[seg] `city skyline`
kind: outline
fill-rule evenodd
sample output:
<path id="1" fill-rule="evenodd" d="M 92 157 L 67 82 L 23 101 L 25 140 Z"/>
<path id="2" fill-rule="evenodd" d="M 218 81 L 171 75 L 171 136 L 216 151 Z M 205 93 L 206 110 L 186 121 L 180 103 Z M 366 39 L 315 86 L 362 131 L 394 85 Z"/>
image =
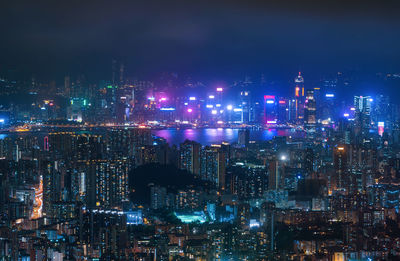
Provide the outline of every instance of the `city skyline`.
<path id="1" fill-rule="evenodd" d="M 238 260 L 351 261 L 395 260 L 400 258 L 400 33 L 400 1 L 347 0 L 181 1 L 24 1 L 5 2 L 0 10 L 0 249 L 0 260 L 42 261 L 121 260 L 144 261 L 234 261 Z"/>

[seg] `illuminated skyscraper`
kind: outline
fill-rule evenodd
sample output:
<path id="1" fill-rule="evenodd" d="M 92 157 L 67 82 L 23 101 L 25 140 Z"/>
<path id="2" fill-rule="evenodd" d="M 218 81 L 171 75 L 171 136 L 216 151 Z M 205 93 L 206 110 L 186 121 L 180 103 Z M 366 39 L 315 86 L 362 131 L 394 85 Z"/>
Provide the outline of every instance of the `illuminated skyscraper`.
<path id="1" fill-rule="evenodd" d="M 276 124 L 277 122 L 278 115 L 277 110 L 277 106 L 275 96 L 271 95 L 264 95 L 264 124 Z"/>
<path id="2" fill-rule="evenodd" d="M 244 123 L 248 123 L 254 121 L 254 114 L 253 105 L 252 107 L 250 92 L 248 91 L 241 91 L 240 96 L 241 105 L 242 109 L 242 122 Z"/>
<path id="3" fill-rule="evenodd" d="M 316 103 L 314 95 L 314 90 L 307 90 L 306 100 L 305 101 L 304 122 L 305 126 L 307 129 L 311 129 L 315 128 L 316 122 Z"/>
<path id="4" fill-rule="evenodd" d="M 225 188 L 225 165 L 226 167 L 225 153 L 222 151 L 220 146 L 214 146 L 210 147 L 208 146 L 202 149 L 201 148 L 200 159 L 200 175 L 203 180 L 207 180 L 212 182 L 216 185 L 221 188 Z"/>
<path id="5" fill-rule="evenodd" d="M 322 100 L 321 104 L 318 104 L 319 108 L 318 110 L 320 114 L 319 115 L 319 119 L 323 120 L 327 120 L 336 118 L 338 115 L 338 108 L 336 98 L 334 93 L 329 92 L 322 96 Z"/>
<path id="6" fill-rule="evenodd" d="M 262 198 L 266 190 L 267 178 L 267 171 L 264 166 L 250 165 L 239 166 L 236 166 L 229 169 L 227 175 L 227 188 L 230 193 L 237 195 L 239 199 L 243 200 L 244 199 L 258 198 Z"/>
<path id="7" fill-rule="evenodd" d="M 371 114 L 371 120 L 376 124 L 380 122 L 384 122 L 382 123 L 387 127 L 391 126 L 391 124 L 393 120 L 393 112 L 392 114 L 393 107 L 391 103 L 390 104 L 390 100 L 389 96 L 380 94 L 382 95 L 377 95 L 374 102 L 373 103 Z"/>
<path id="8" fill-rule="evenodd" d="M 295 106 L 294 104 L 295 110 L 295 117 L 297 122 L 302 122 L 304 117 L 304 94 L 305 96 L 304 87 L 304 79 L 301 74 L 301 72 L 300 71 L 297 77 L 296 77 L 294 81 L 295 83 Z"/>
<path id="9" fill-rule="evenodd" d="M 123 202 L 128 200 L 129 193 L 128 188 L 128 172 L 132 169 L 132 165 L 130 161 L 125 159 L 119 160 L 101 160 L 81 161 L 79 167 L 80 171 L 85 173 L 86 181 L 85 179 L 87 192 L 86 197 L 86 202 L 88 206 L 117 207 L 121 206 Z"/>
<path id="10" fill-rule="evenodd" d="M 341 145 L 334 148 L 334 166 L 336 174 L 335 177 L 337 182 L 331 182 L 333 183 L 331 184 L 336 183 L 336 188 L 343 189 L 347 188 L 348 164 L 347 147 Z M 334 185 L 333 188 L 335 187 Z"/>
<path id="11" fill-rule="evenodd" d="M 356 134 L 364 134 L 368 133 L 370 127 L 371 119 L 371 104 L 372 100 L 370 96 L 354 96 L 355 118 L 355 130 Z"/>
<path id="12" fill-rule="evenodd" d="M 289 105 L 290 100 L 282 98 L 278 100 L 278 121 L 280 124 L 284 124 L 288 122 L 290 118 L 290 114 Z"/>
<path id="13" fill-rule="evenodd" d="M 301 72 L 300 71 L 297 77 L 296 77 L 294 81 L 295 81 L 295 97 L 304 97 L 304 79 L 301 74 Z"/>

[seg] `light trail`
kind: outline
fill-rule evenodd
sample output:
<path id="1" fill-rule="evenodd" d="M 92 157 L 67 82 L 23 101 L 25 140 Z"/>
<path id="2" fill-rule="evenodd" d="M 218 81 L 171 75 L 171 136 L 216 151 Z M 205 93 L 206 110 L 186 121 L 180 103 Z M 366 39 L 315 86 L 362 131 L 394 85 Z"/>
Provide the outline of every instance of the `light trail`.
<path id="1" fill-rule="evenodd" d="M 40 176 L 40 181 L 38 186 L 36 187 L 35 188 L 35 200 L 33 208 L 33 213 L 32 211 L 31 219 L 37 219 L 42 217 L 43 199 L 43 178 L 44 177 Z"/>

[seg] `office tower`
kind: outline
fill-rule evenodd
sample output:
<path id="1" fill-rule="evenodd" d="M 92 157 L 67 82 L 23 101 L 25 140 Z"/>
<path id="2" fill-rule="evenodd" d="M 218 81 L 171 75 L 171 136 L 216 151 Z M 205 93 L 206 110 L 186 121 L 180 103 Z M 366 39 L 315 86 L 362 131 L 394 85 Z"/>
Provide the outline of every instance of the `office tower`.
<path id="1" fill-rule="evenodd" d="M 245 147 L 247 147 L 249 143 L 250 137 L 250 130 L 248 129 L 240 129 L 238 132 L 238 145 Z"/>
<path id="2" fill-rule="evenodd" d="M 383 126 L 389 127 L 393 121 L 392 108 L 393 107 L 390 103 L 390 99 L 389 96 L 380 94 L 382 95 L 377 95 L 373 103 L 371 114 L 371 120 L 376 124 L 379 122 L 383 122 Z"/>
<path id="3" fill-rule="evenodd" d="M 130 111 L 130 105 L 127 101 L 127 99 L 125 96 L 121 96 L 117 94 L 117 100 L 115 105 L 116 121 L 117 123 L 121 124 L 125 123 L 129 121 Z"/>
<path id="4" fill-rule="evenodd" d="M 201 146 L 199 143 L 192 141 L 186 140 L 185 142 L 180 145 L 180 149 L 179 150 L 180 156 L 179 165 L 180 169 L 186 170 L 192 173 L 196 176 L 200 174 L 200 150 Z"/>
<path id="5" fill-rule="evenodd" d="M 316 124 L 316 103 L 314 95 L 314 90 L 307 90 L 306 101 L 305 99 L 304 118 L 304 125 L 306 129 L 310 130 L 315 128 Z"/>
<path id="6" fill-rule="evenodd" d="M 294 103 L 295 111 L 295 120 L 298 124 L 303 122 L 304 114 L 304 103 L 305 99 L 304 98 L 305 94 L 304 89 L 304 79 L 301 74 L 301 72 L 299 72 L 298 76 L 294 79 L 295 85 L 295 105 Z"/>
<path id="7" fill-rule="evenodd" d="M 264 124 L 276 124 L 277 122 L 277 106 L 275 96 L 271 95 L 264 95 Z"/>
<path id="8" fill-rule="evenodd" d="M 297 77 L 296 77 L 294 81 L 295 83 L 295 97 L 304 97 L 304 79 L 301 74 L 301 72 L 299 72 Z"/>
<path id="9" fill-rule="evenodd" d="M 297 106 L 298 102 L 297 99 L 289 99 L 288 104 L 288 121 L 291 123 L 296 123 L 297 119 Z"/>
<path id="10" fill-rule="evenodd" d="M 338 108 L 336 108 L 336 99 L 335 94 L 329 92 L 325 94 L 322 98 L 321 97 L 322 101 L 320 104 L 317 104 L 319 107 L 318 111 L 320 111 L 320 118 L 321 120 L 330 121 L 331 119 L 335 119 L 338 115 Z"/>
<path id="11" fill-rule="evenodd" d="M 371 121 L 371 104 L 372 100 L 370 96 L 354 96 L 355 119 L 355 130 L 356 134 L 367 134 L 369 130 Z"/>
<path id="12" fill-rule="evenodd" d="M 117 85 L 113 85 L 115 84 L 111 85 L 107 85 L 105 89 L 105 95 L 104 93 L 105 99 L 105 111 L 106 121 L 111 122 L 115 122 L 117 116 L 116 112 L 117 100 L 117 92 L 118 88 Z"/>
<path id="13" fill-rule="evenodd" d="M 286 124 L 290 119 L 290 115 L 289 104 L 290 100 L 284 98 L 280 98 L 278 102 L 278 123 L 281 124 Z"/>
<path id="14" fill-rule="evenodd" d="M 221 146 L 207 146 L 202 148 L 200 154 L 200 176 L 203 180 L 207 180 L 212 182 L 218 187 L 225 189 L 225 165 L 226 167 L 225 153 L 221 150 Z"/>
<path id="15" fill-rule="evenodd" d="M 241 91 L 240 94 L 240 100 L 242 111 L 242 122 L 246 124 L 254 121 L 254 111 L 252 106 L 250 92 L 248 91 Z"/>

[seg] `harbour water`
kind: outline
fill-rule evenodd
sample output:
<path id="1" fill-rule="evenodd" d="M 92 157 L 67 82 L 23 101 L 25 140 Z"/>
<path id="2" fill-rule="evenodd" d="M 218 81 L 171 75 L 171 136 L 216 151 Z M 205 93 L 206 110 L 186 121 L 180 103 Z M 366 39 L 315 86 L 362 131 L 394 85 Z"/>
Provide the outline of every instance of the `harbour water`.
<path id="1" fill-rule="evenodd" d="M 169 144 L 173 144 L 178 145 L 186 140 L 186 139 L 191 140 L 198 142 L 203 145 L 218 144 L 222 142 L 226 142 L 230 143 L 237 142 L 239 129 L 223 128 L 202 128 L 200 129 L 170 129 L 154 130 L 152 131 L 153 135 L 166 139 Z M 301 136 L 301 133 L 288 129 L 270 129 L 266 130 L 250 130 L 250 140 L 258 141 L 269 140 L 276 136 L 290 136 L 297 137 Z"/>
<path id="2" fill-rule="evenodd" d="M 238 141 L 238 137 L 239 129 L 225 128 L 209 128 L 187 129 L 181 129 L 171 128 L 169 129 L 155 129 L 151 131 L 153 135 L 164 138 L 171 145 L 178 145 L 186 140 L 190 140 L 195 141 L 203 145 L 219 144 L 223 142 L 233 143 Z M 300 137 L 304 134 L 302 132 L 298 132 L 292 129 L 267 129 L 265 130 L 250 130 L 250 140 L 255 141 L 261 141 L 270 140 L 275 136 L 285 136 Z M 47 129 L 33 133 L 28 132 L 0 134 L 0 139 L 4 139 L 8 136 L 17 136 L 34 135 L 41 139 L 48 134 Z M 100 133 L 104 131 L 104 128 L 99 130 L 85 130 L 88 132 Z"/>

